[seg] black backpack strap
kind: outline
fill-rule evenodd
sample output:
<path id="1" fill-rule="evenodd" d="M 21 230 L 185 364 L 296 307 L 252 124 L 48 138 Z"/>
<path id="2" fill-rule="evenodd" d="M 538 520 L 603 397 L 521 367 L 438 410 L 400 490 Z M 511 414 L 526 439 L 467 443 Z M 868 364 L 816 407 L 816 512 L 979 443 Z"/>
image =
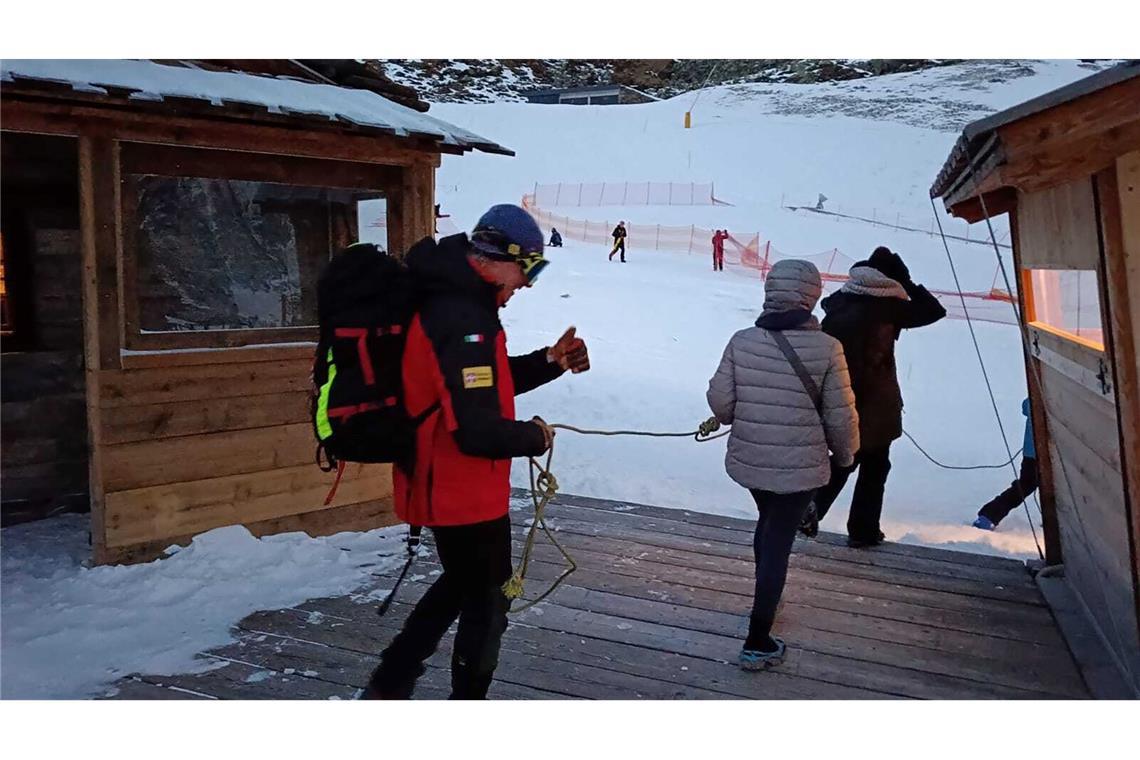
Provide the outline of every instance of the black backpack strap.
<path id="1" fill-rule="evenodd" d="M 822 420 L 823 412 L 823 400 L 822 395 L 817 385 L 807 370 L 802 361 L 782 331 L 767 331 L 772 337 L 799 378 Z"/>

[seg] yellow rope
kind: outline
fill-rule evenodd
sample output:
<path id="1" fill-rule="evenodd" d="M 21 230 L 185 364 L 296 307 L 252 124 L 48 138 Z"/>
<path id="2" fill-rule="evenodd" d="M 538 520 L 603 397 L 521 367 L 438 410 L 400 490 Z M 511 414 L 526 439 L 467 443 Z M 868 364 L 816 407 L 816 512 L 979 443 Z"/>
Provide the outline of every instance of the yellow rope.
<path id="1" fill-rule="evenodd" d="M 553 442 L 547 453 L 545 465 L 533 457 L 529 458 L 529 473 L 531 497 L 534 508 L 534 517 L 526 537 L 519 564 L 502 588 L 504 595 L 512 602 L 521 598 L 524 592 L 525 578 L 538 530 L 542 530 L 565 559 L 568 566 L 542 594 L 511 608 L 509 612 L 518 613 L 545 599 L 577 569 L 574 559 L 557 540 L 545 521 L 545 508 L 558 492 L 558 483 L 550 468 L 553 456 Z M 681 433 L 663 433 L 629 430 L 610 431 L 586 429 L 564 424 L 551 424 L 551 428 L 566 430 L 584 435 L 658 437 L 690 437 L 700 443 L 727 435 L 729 431 L 717 433 L 721 424 L 714 418 L 709 418 L 699 426 L 697 431 Z"/>

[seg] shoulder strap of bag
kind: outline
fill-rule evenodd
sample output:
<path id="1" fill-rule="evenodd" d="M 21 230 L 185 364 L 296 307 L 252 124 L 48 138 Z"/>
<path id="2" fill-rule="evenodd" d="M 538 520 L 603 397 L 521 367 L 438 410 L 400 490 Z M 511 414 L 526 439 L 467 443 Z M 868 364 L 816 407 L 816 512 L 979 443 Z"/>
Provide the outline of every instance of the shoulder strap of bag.
<path id="1" fill-rule="evenodd" d="M 784 334 L 780 331 L 768 331 L 799 378 L 811 400 L 821 418 L 823 414 L 823 402 L 822 395 L 816 383 L 809 373 L 798 355 Z"/>

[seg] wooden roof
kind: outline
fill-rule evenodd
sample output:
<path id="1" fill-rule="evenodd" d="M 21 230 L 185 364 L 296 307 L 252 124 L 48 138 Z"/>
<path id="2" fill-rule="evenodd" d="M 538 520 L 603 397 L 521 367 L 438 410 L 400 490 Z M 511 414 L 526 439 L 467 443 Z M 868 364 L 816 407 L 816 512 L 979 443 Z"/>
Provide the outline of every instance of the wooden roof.
<path id="1" fill-rule="evenodd" d="M 102 107 L 211 117 L 283 123 L 318 131 L 339 130 L 417 140 L 440 152 L 457 153 L 477 149 L 484 152 L 514 155 L 508 148 L 380 94 L 387 85 L 361 72 L 367 68 L 357 62 L 317 61 L 272 61 L 162 62 L 143 60 L 3 60 L 0 64 L 0 91 L 6 98 L 47 98 Z M 355 82 L 360 86 L 336 85 L 334 76 Z"/>
<path id="2" fill-rule="evenodd" d="M 942 198 L 951 212 L 973 221 L 981 218 L 977 198 L 987 195 L 987 210 L 992 214 L 1007 210 L 1012 191 L 1042 189 L 1097 170 L 1120 154 L 1140 147 L 1140 61 L 1129 61 L 967 125 L 955 145 L 930 190 L 931 198 Z"/>

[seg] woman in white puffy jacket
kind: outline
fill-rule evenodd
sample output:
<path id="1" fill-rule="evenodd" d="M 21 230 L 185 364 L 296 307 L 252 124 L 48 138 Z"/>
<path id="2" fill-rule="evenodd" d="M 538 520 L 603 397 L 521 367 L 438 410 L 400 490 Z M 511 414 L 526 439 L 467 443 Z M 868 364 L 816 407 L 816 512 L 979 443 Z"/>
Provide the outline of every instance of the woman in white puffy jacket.
<path id="1" fill-rule="evenodd" d="M 766 278 L 764 309 L 755 326 L 737 332 L 730 341 L 707 392 L 708 404 L 720 423 L 732 425 L 725 466 L 730 478 L 750 491 L 759 510 L 754 540 L 756 587 L 748 634 L 739 658 L 742 668 L 759 669 L 782 661 L 786 644 L 770 634 L 786 578 L 788 561 L 796 531 L 816 490 L 829 482 L 832 454 L 837 462 L 850 464 L 859 447 L 859 431 L 853 392 L 841 343 L 823 332 L 812 312 L 822 293 L 820 273 L 812 263 L 800 260 L 779 260 Z"/>

